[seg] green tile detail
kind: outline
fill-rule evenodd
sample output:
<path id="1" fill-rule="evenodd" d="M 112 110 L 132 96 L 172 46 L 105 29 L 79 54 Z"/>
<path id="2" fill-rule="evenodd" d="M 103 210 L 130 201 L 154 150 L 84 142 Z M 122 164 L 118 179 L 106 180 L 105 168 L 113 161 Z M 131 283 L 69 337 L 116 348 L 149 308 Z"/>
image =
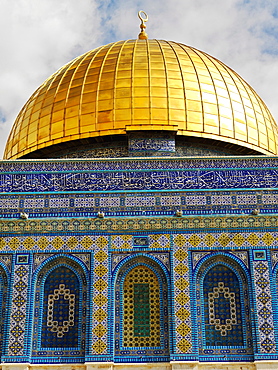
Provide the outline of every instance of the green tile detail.
<path id="1" fill-rule="evenodd" d="M 150 335 L 150 315 L 149 292 L 149 284 L 145 283 L 135 283 L 134 286 L 134 337 L 146 337 Z"/>

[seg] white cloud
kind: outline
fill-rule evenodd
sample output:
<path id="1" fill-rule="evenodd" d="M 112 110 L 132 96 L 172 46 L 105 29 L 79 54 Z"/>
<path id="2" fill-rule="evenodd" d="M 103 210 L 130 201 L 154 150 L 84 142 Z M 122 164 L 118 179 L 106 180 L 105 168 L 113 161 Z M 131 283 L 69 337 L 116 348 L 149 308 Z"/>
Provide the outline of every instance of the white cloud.
<path id="1" fill-rule="evenodd" d="M 5 0 L 1 3 L 0 20 L 2 27 L 5 31 L 5 37 L 0 38 L 0 48 L 1 52 L 0 65 L 0 111 L 6 118 L 6 123 L 0 123 L 1 136 L 0 155 L 4 147 L 8 133 L 16 116 L 23 105 L 38 86 L 51 74 L 64 64 L 76 56 L 98 45 L 102 32 L 100 25 L 101 20 L 98 14 L 97 4 L 89 0 L 85 0 L 81 2 L 62 0 L 57 1 L 53 0 L 21 0 L 13 1 Z"/>
<path id="2" fill-rule="evenodd" d="M 278 29 L 277 25 L 278 7 L 272 0 L 237 1 L 233 0 L 154 0 L 150 1 L 118 0 L 82 0 L 78 2 L 74 0 L 16 0 L 18 1 L 2 0 L 0 12 L 0 23 L 6 35 L 0 38 L 1 57 L 0 62 L 0 115 L 6 116 L 6 123 L 0 123 L 1 136 L 0 157 L 12 124 L 21 107 L 38 86 L 51 74 L 74 57 L 102 44 L 128 38 L 136 38 L 139 32 L 138 10 L 143 9 L 150 15 L 147 30 L 150 38 L 173 40 L 193 46 L 206 52 L 221 60 L 235 70 L 252 85 L 269 107 L 278 122 L 278 106 L 277 102 L 278 88 Z"/>

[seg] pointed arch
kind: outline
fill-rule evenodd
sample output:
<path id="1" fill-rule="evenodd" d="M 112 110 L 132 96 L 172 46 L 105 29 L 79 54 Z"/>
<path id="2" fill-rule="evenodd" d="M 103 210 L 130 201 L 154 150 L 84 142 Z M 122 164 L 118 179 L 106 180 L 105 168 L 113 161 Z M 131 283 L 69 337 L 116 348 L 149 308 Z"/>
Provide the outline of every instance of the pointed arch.
<path id="1" fill-rule="evenodd" d="M 37 274 L 35 289 L 34 316 L 34 330 L 32 355 L 34 359 L 38 356 L 41 358 L 46 358 L 52 362 L 59 362 L 62 357 L 68 357 L 67 362 L 83 362 L 85 354 L 86 322 L 87 288 L 87 281 L 86 274 L 79 262 L 67 255 L 51 256 L 43 265 Z"/>
<path id="2" fill-rule="evenodd" d="M 196 295 L 198 334 L 198 343 L 200 359 L 206 359 L 212 355 L 221 357 L 225 359 L 240 357 L 250 361 L 253 359 L 253 353 L 252 332 L 249 285 L 247 275 L 239 263 L 228 254 L 219 254 L 205 258 L 203 263 L 199 267 L 196 273 Z"/>
<path id="3" fill-rule="evenodd" d="M 114 336 L 114 358 L 115 362 L 120 362 L 123 354 L 128 357 L 131 361 L 141 362 L 148 361 L 169 361 L 169 287 L 167 277 L 161 266 L 154 259 L 141 255 L 137 255 L 123 261 L 116 274 L 115 281 L 114 306 L 115 319 Z"/>

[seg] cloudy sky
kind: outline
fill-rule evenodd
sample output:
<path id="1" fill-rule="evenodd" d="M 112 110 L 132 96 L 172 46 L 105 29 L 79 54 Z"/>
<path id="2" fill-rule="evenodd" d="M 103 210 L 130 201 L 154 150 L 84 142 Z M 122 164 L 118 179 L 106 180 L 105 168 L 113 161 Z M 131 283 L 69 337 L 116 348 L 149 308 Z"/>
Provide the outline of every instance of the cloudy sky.
<path id="1" fill-rule="evenodd" d="M 184 43 L 202 50 L 219 59 L 238 72 L 257 92 L 267 104 L 278 123 L 278 0 L 123 0 L 0 0 L 0 22 L 1 26 L 0 47 L 1 52 L 0 63 L 0 159 L 3 152 L 9 131 L 20 109 L 37 87 L 61 66 L 82 53 L 101 45 L 118 40 L 136 38 L 139 32 L 139 20 L 136 13 L 142 9 L 148 13 L 147 31 L 150 38 L 171 40 Z"/>

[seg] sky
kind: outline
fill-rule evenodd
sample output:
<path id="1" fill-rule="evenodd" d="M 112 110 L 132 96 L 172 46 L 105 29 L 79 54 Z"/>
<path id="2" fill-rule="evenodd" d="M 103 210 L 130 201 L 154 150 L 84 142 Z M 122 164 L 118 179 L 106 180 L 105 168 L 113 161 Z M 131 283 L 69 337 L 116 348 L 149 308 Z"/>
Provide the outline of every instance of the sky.
<path id="1" fill-rule="evenodd" d="M 240 74 L 256 91 L 266 103 L 278 123 L 278 0 L 123 0 L 0 0 L 0 23 L 1 27 L 0 40 L 0 156 L 1 159 L 7 138 L 14 121 L 21 108 L 31 95 L 52 73 L 77 56 L 87 51 L 114 41 L 137 38 L 140 23 L 137 14 L 140 9 L 148 13 L 147 32 L 150 38 L 180 42 L 197 48 L 219 59 Z"/>

